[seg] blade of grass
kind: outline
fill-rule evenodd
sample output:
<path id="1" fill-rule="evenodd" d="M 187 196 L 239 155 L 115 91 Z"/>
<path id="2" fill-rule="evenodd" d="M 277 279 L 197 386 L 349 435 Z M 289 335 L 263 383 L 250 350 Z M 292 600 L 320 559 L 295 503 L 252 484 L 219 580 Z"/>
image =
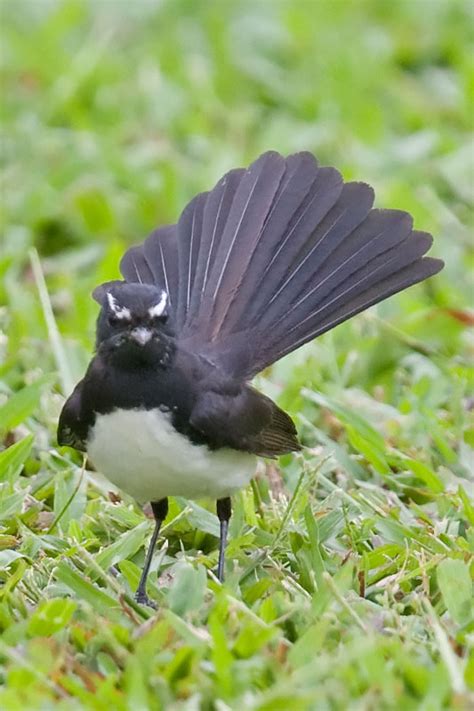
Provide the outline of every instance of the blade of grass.
<path id="1" fill-rule="evenodd" d="M 38 292 L 47 328 L 49 340 L 58 370 L 63 394 L 66 395 L 73 391 L 74 383 L 62 339 L 57 326 L 41 264 L 37 250 L 33 248 L 29 253 L 30 261 Z"/>

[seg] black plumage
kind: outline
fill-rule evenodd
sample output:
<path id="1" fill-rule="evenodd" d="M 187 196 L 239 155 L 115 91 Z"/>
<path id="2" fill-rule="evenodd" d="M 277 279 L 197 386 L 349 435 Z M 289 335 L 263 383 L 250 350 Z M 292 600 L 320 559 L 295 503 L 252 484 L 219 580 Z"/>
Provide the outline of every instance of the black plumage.
<path id="1" fill-rule="evenodd" d="M 271 151 L 261 157 L 246 171 L 230 171 L 211 192 L 198 195 L 184 211 L 178 224 L 176 238 L 179 247 L 170 258 L 179 287 L 174 309 L 177 330 L 184 346 L 203 353 L 231 375 L 248 379 L 284 355 L 361 310 L 439 271 L 443 262 L 423 257 L 431 243 L 413 232 L 411 216 L 403 211 L 372 209 L 373 189 L 364 183 L 344 183 L 335 168 L 321 168 L 310 153 L 300 153 L 285 159 Z M 137 266 L 142 281 L 147 282 L 156 259 L 150 245 L 157 251 L 162 241 L 159 229 L 139 248 L 132 248 L 120 265 L 126 281 L 138 281 Z M 156 283 L 163 285 L 160 273 Z"/>
<path id="2" fill-rule="evenodd" d="M 274 151 L 261 155 L 248 169 L 231 170 L 210 191 L 197 195 L 185 208 L 177 224 L 156 229 L 142 245 L 129 248 L 119 265 L 124 279 L 99 286 L 93 294 L 102 307 L 98 322 L 97 352 L 85 376 L 65 406 L 59 422 L 58 441 L 87 450 L 93 440 L 99 418 L 118 411 L 164 412 L 174 431 L 203 451 L 216 452 L 229 450 L 271 457 L 299 449 L 295 426 L 288 415 L 247 383 L 254 375 L 288 353 L 364 309 L 436 273 L 444 266 L 440 260 L 424 257 L 432 243 L 431 235 L 413 230 L 411 215 L 402 211 L 373 209 L 373 188 L 363 183 L 344 183 L 337 169 L 320 166 L 311 153 L 300 153 L 284 158 Z M 223 569 L 223 551 L 230 508 L 226 496 L 220 496 L 218 509 L 222 532 L 220 574 Z M 165 496 L 174 494 L 172 477 L 166 491 L 159 488 L 160 474 L 157 469 L 157 527 L 165 513 Z M 139 599 L 145 599 L 146 568 L 139 590 Z M 176 487 L 182 486 L 183 477 L 176 477 Z M 190 475 L 190 491 L 197 485 Z M 220 492 L 225 482 L 215 482 Z M 137 449 L 137 462 L 144 455 Z"/>

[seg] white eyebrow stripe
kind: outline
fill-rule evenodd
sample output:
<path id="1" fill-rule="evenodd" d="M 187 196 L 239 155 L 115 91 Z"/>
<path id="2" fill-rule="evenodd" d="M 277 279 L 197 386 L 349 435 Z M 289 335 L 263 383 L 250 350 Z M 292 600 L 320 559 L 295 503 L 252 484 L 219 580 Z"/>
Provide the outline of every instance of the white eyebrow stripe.
<path id="1" fill-rule="evenodd" d="M 109 306 L 111 310 L 114 314 L 116 318 L 126 320 L 131 320 L 131 312 L 127 307 L 123 307 L 118 303 L 117 299 L 113 296 L 111 292 L 107 292 L 107 298 Z"/>
<path id="2" fill-rule="evenodd" d="M 158 317 L 162 316 L 165 310 L 167 304 L 168 296 L 167 292 L 162 291 L 161 297 L 159 302 L 147 310 L 150 318 Z"/>

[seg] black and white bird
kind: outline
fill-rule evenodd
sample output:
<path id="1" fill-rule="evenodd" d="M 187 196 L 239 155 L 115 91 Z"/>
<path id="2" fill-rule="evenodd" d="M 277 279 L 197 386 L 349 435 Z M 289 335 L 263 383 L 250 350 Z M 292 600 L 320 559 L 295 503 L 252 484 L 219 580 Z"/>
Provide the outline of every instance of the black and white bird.
<path id="1" fill-rule="evenodd" d="M 247 169 L 232 169 L 208 192 L 197 195 L 185 208 L 177 224 L 157 228 L 142 245 L 129 248 L 120 264 L 123 280 L 100 284 L 92 294 L 101 307 L 98 319 L 96 352 L 85 375 L 64 406 L 59 422 L 58 443 L 86 451 L 91 461 L 109 480 L 140 502 L 151 502 L 156 524 L 135 599 L 147 604 L 146 580 L 160 526 L 167 513 L 169 496 L 216 499 L 221 531 L 218 570 L 219 579 L 223 579 L 225 549 L 232 494 L 249 483 L 255 472 L 256 457 L 274 457 L 300 449 L 294 422 L 274 402 L 248 384 L 253 376 L 285 355 L 379 301 L 439 272 L 444 262 L 423 256 L 433 243 L 430 234 L 414 230 L 411 216 L 404 211 L 373 209 L 374 193 L 369 185 L 359 182 L 344 183 L 337 169 L 322 166 L 306 151 L 285 158 L 275 152 L 264 153 Z"/>

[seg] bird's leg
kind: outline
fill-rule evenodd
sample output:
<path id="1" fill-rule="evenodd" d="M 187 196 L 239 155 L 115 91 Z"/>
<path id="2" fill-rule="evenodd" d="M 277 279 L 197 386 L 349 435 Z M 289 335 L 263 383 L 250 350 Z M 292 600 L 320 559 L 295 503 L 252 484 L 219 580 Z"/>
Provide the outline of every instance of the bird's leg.
<path id="1" fill-rule="evenodd" d="M 232 512 L 231 505 L 231 501 L 230 497 L 225 498 L 219 499 L 218 498 L 216 507 L 217 513 L 220 523 L 220 535 L 219 554 L 217 576 L 220 582 L 223 582 L 224 578 L 225 550 L 226 546 L 229 520 Z"/>
<path id="2" fill-rule="evenodd" d="M 146 591 L 146 582 L 153 556 L 154 551 L 161 526 L 168 513 L 168 499 L 164 498 L 157 502 L 151 502 L 151 505 L 155 520 L 155 528 L 152 535 L 138 587 L 135 596 L 136 602 L 147 605 L 151 607 L 156 607 L 154 603 L 148 598 Z"/>

